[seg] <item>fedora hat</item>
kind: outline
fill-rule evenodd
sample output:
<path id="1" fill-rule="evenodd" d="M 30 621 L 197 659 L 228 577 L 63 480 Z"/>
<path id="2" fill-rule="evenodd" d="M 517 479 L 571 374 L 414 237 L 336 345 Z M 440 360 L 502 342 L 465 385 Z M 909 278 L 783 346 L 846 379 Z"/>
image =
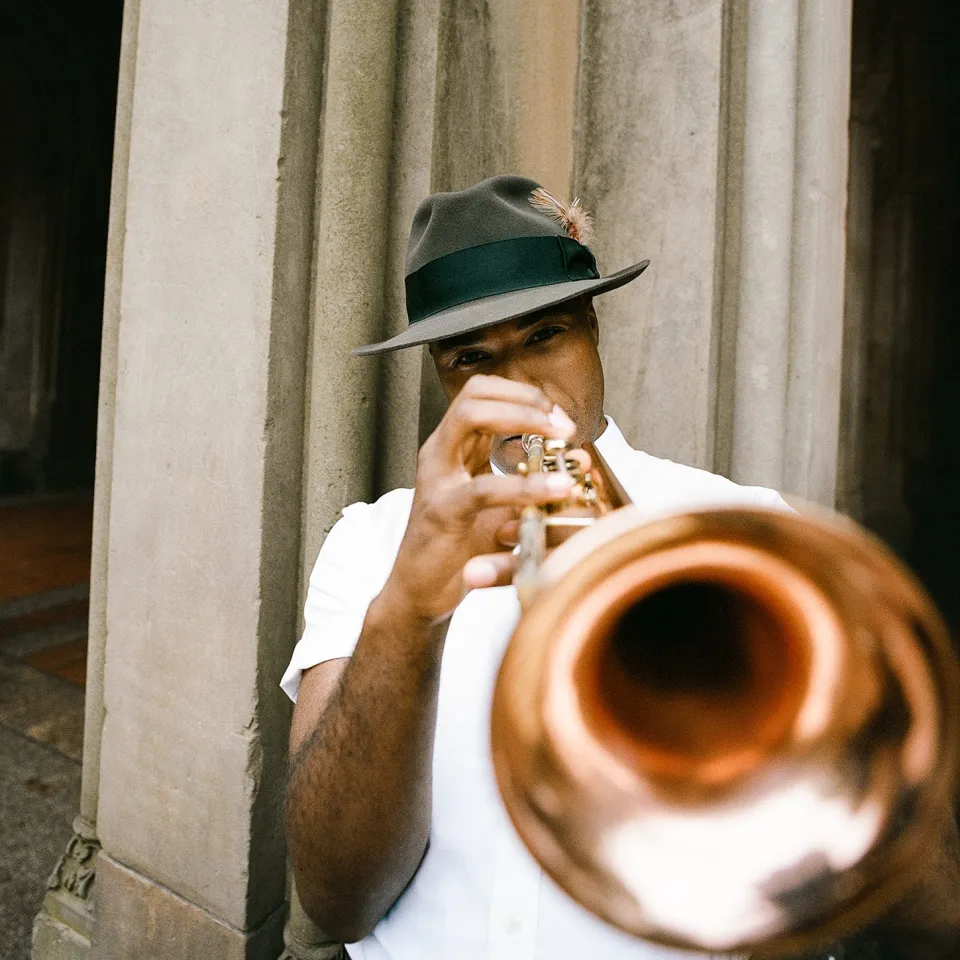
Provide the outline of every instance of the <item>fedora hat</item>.
<path id="1" fill-rule="evenodd" d="M 432 194 L 420 204 L 414 217 L 406 257 L 405 282 L 408 329 L 389 339 L 353 350 L 358 355 L 382 353 L 456 336 L 559 305 L 584 295 L 596 295 L 619 287 L 637 278 L 650 263 L 645 260 L 602 278 L 588 246 L 590 219 L 577 201 L 567 204 L 548 193 L 536 181 L 513 174 L 492 177 L 463 191 Z"/>

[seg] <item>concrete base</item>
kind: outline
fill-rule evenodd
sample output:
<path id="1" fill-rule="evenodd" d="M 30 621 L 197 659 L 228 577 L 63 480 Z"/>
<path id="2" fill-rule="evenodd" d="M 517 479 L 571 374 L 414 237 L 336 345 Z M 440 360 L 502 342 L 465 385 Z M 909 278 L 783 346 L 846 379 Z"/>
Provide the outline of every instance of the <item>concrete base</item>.
<path id="1" fill-rule="evenodd" d="M 99 960 L 275 960 L 283 949 L 284 908 L 277 910 L 255 931 L 245 932 L 232 927 L 203 909 L 119 863 L 101 852 L 97 862 L 96 905 L 97 920 L 93 937 L 93 955 Z"/>
<path id="2" fill-rule="evenodd" d="M 42 912 L 37 916 L 33 930 L 33 957 L 41 957 L 45 960 L 89 960 L 91 953 L 90 941 L 69 926 L 57 920 L 46 912 Z"/>
<path id="3" fill-rule="evenodd" d="M 92 868 L 98 847 L 92 847 L 75 834 L 48 883 L 49 888 L 41 911 L 36 917 L 33 928 L 31 956 L 36 960 L 88 960 L 91 956 L 91 939 L 94 922 L 89 896 L 92 891 L 94 876 Z M 86 860 L 82 859 L 88 849 L 90 853 Z"/>

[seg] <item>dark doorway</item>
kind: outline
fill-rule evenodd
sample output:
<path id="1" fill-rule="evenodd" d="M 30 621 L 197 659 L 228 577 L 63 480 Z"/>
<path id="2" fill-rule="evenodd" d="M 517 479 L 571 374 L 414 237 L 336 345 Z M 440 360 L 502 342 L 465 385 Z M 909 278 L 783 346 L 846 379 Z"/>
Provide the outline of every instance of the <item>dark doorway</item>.
<path id="1" fill-rule="evenodd" d="M 960 321 L 957 306 L 960 295 L 960 75 L 955 57 L 960 30 L 960 7 L 945 0 L 856 0 L 854 19 L 847 325 L 844 420 L 846 461 L 841 472 L 840 505 L 890 542 L 920 575 L 951 622 L 956 636 L 960 633 L 960 499 L 957 492 L 960 467 Z"/>
<path id="2" fill-rule="evenodd" d="M 0 12 L 0 277 L 0 496 L 90 488 L 93 481 L 103 286 L 122 3 L 116 0 L 80 4 L 50 0 L 35 4 L 5 4 Z"/>
<path id="3" fill-rule="evenodd" d="M 65 849 L 78 805 L 83 719 L 93 491 L 106 246 L 122 12 L 122 0 L 42 0 L 0 5 L 0 793 L 4 820 L 11 826 L 0 839 L 0 957 L 23 960 L 30 956 L 30 933 L 51 870 Z"/>

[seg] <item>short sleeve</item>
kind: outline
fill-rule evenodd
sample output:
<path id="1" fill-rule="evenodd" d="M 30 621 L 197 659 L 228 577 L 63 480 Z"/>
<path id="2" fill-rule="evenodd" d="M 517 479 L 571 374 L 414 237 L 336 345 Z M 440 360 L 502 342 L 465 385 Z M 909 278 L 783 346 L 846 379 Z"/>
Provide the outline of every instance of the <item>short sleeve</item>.
<path id="1" fill-rule="evenodd" d="M 767 488 L 754 488 L 757 493 L 757 505 L 785 512 L 796 512 L 792 506 L 775 490 Z"/>
<path id="2" fill-rule="evenodd" d="M 395 502 L 384 504 L 385 497 L 375 504 L 358 503 L 347 507 L 324 541 L 310 577 L 304 611 L 304 631 L 280 684 L 289 697 L 296 701 L 302 671 L 325 661 L 351 656 L 358 640 L 369 605 L 382 589 L 392 567 L 410 508 L 398 515 Z"/>

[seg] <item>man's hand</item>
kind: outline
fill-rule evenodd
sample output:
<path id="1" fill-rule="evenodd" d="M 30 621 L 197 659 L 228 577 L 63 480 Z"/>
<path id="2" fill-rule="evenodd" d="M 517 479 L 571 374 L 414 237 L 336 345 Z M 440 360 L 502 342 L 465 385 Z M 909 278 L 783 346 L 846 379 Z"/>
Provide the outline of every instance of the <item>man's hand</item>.
<path id="1" fill-rule="evenodd" d="M 331 936 L 351 943 L 367 935 L 409 883 L 425 852 L 430 831 L 432 759 L 440 668 L 447 618 L 469 589 L 509 582 L 513 557 L 502 548 L 502 528 L 523 505 L 563 499 L 570 481 L 560 475 L 496 476 L 489 470 L 490 439 L 534 432 L 553 437 L 571 437 L 575 425 L 538 388 L 494 377 L 476 376 L 467 383 L 420 454 L 415 497 L 406 533 L 388 583 L 369 607 L 353 657 L 335 664 L 322 664 L 305 673 L 295 714 L 293 762 L 287 798 L 287 835 L 298 890 L 309 915 Z"/>
<path id="2" fill-rule="evenodd" d="M 574 435 L 574 423 L 536 387 L 498 377 L 477 375 L 470 379 L 452 403 L 443 420 L 420 450 L 414 500 L 409 523 L 390 577 L 381 595 L 415 619 L 436 624 L 450 615 L 469 589 L 510 583 L 513 555 L 504 551 L 499 532 L 516 517 L 519 507 L 562 500 L 571 487 L 569 478 L 559 474 L 497 476 L 490 471 L 489 458 L 492 437 L 534 433 L 563 439 Z"/>

